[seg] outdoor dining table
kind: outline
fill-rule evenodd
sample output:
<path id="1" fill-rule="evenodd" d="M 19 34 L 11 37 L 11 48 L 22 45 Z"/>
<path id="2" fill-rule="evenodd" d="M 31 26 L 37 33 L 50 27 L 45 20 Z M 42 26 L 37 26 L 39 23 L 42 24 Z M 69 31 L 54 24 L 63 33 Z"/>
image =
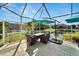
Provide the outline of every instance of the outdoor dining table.
<path id="1" fill-rule="evenodd" d="M 40 33 L 34 33 L 29 35 L 28 33 L 27 38 L 27 39 L 30 43 L 32 45 L 36 43 L 39 38 L 40 40 L 40 42 L 45 43 L 47 43 L 49 38 L 48 34 L 47 33 L 43 33 L 39 32 Z"/>
<path id="2" fill-rule="evenodd" d="M 37 33 L 35 34 L 32 35 L 39 36 L 44 35 L 46 33 Z"/>

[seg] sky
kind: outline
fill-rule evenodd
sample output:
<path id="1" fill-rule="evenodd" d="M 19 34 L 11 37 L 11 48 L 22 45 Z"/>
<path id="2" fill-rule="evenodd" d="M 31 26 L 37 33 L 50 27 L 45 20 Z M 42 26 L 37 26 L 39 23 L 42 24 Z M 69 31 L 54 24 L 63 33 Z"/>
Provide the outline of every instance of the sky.
<path id="1" fill-rule="evenodd" d="M 51 16 L 52 17 L 61 15 L 71 13 L 71 4 L 70 3 L 47 3 L 47 4 L 45 4 Z M 9 22 L 20 22 L 20 17 L 16 16 L 16 15 L 5 9 L 4 8 L 0 8 L 0 21 L 3 21 L 3 20 L 9 21 Z M 26 9 L 25 9 L 23 16 L 26 16 L 32 18 L 34 14 L 37 12 L 41 5 L 40 3 L 28 3 Z M 24 8 L 25 3 L 12 3 L 12 4 L 8 4 L 4 6 L 17 13 L 21 15 L 23 8 Z M 38 19 L 42 19 L 43 17 L 48 17 L 47 13 L 46 12 L 44 8 L 39 11 L 38 14 L 35 16 L 35 19 L 39 20 Z M 66 17 L 54 18 L 59 21 L 60 23 L 62 23 L 62 24 L 69 24 L 65 20 L 71 17 L 71 16 L 65 16 Z M 79 3 L 73 3 L 73 12 L 79 12 Z M 23 22 L 29 22 L 32 21 L 32 19 L 21 18 L 23 19 Z M 2 5 L 2 3 L 0 3 L 0 5 Z M 74 24 L 78 24 L 78 22 Z M 40 15 L 42 15 L 40 16 Z M 42 13 L 42 14 L 41 14 Z M 77 14 L 78 15 L 78 14 Z"/>

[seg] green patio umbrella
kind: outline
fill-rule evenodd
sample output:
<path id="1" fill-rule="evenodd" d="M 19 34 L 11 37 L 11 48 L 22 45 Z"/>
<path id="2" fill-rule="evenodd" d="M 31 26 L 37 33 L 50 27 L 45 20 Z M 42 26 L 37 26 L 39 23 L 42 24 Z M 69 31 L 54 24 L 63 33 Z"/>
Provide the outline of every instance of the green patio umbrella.
<path id="1" fill-rule="evenodd" d="M 49 25 L 50 23 L 54 23 L 54 21 L 48 20 L 33 20 L 32 23 L 37 24 L 39 24 L 39 31 L 40 29 L 40 24 Z"/>
<path id="2" fill-rule="evenodd" d="M 54 23 L 54 21 L 48 20 L 33 20 L 32 23 L 39 24 L 47 24 Z"/>
<path id="3" fill-rule="evenodd" d="M 71 18 L 67 19 L 66 20 L 67 23 L 72 23 L 79 22 L 79 16 L 72 16 Z"/>

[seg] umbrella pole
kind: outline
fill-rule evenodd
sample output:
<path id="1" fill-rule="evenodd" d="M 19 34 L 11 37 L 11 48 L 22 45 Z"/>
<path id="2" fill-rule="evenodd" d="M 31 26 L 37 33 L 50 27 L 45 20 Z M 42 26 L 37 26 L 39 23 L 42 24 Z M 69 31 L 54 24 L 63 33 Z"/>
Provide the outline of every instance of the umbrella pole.
<path id="1" fill-rule="evenodd" d="M 40 24 L 38 24 L 39 26 L 39 32 L 40 30 Z"/>
<path id="2" fill-rule="evenodd" d="M 49 25 L 49 26 L 51 30 L 51 25 Z"/>
<path id="3" fill-rule="evenodd" d="M 72 26 L 72 22 L 71 25 L 71 43 L 72 41 L 72 28 L 73 30 Z"/>
<path id="4" fill-rule="evenodd" d="M 55 40 L 57 40 L 57 36 L 56 29 L 56 20 L 55 22 Z"/>
<path id="5" fill-rule="evenodd" d="M 32 32 L 33 30 L 33 22 L 32 24 Z"/>

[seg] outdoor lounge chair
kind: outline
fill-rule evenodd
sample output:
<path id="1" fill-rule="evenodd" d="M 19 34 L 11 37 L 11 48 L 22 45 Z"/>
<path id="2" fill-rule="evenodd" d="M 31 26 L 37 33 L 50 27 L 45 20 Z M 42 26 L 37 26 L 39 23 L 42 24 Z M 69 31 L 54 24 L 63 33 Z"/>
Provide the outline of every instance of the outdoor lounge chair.
<path id="1" fill-rule="evenodd" d="M 49 41 L 60 45 L 64 42 L 62 40 L 54 39 L 53 39 Z"/>

